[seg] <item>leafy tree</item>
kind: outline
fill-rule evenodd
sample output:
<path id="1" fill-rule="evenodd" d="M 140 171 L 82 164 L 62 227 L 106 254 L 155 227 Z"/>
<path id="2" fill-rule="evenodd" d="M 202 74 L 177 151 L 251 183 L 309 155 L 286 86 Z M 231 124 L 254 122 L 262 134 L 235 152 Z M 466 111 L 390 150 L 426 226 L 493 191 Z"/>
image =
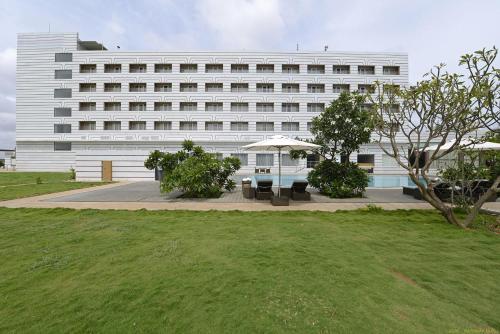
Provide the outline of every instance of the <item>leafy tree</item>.
<path id="1" fill-rule="evenodd" d="M 223 189 L 229 191 L 235 189 L 235 183 L 230 177 L 240 168 L 241 164 L 240 159 L 233 157 L 228 157 L 220 160 L 213 154 L 205 152 L 201 146 L 195 146 L 192 141 L 187 140 L 183 142 L 181 150 L 175 153 L 167 153 L 156 151 L 151 152 L 145 163 L 145 167 L 151 170 L 157 168 L 163 170 L 163 178 L 161 181 L 161 190 L 165 192 L 170 192 L 174 190 L 179 190 L 183 192 L 185 197 L 202 198 L 218 197 L 222 193 Z"/>
<path id="2" fill-rule="evenodd" d="M 500 181 L 500 177 L 496 178 L 489 189 L 472 204 L 468 205 L 466 217 L 462 219 L 455 214 L 453 203 L 444 202 L 436 195 L 430 172 L 431 168 L 436 161 L 450 154 L 456 154 L 468 148 L 462 146 L 463 140 L 468 138 L 473 134 L 480 133 L 486 125 L 494 127 L 495 119 L 498 119 L 498 108 L 489 108 L 495 96 L 497 100 L 494 104 L 498 105 L 498 85 L 492 85 L 488 79 L 499 73 L 492 64 L 496 55 L 496 49 L 479 51 L 471 56 L 464 56 L 461 64 L 467 63 L 466 59 L 482 71 L 470 70 L 467 76 L 446 72 L 443 64 L 435 67 L 427 74 L 425 80 L 418 82 L 416 86 L 399 90 L 385 89 L 382 83 L 376 83 L 376 96 L 372 99 L 377 141 L 384 152 L 395 159 L 398 164 L 407 171 L 409 176 L 417 186 L 423 198 L 443 214 L 449 223 L 462 227 L 467 227 L 473 222 L 484 202 L 496 192 Z M 447 149 L 441 149 L 443 145 L 452 140 L 456 141 Z M 437 149 L 429 152 L 428 148 L 438 142 Z M 425 163 L 420 167 L 421 158 L 425 158 Z M 476 176 L 463 175 L 464 178 Z M 406 140 L 402 145 L 401 138 Z M 462 179 L 462 184 L 468 180 Z M 484 137 L 477 140 L 482 141 Z"/>
<path id="3" fill-rule="evenodd" d="M 349 162 L 349 158 L 352 153 L 359 150 L 361 145 L 369 142 L 373 127 L 371 112 L 364 105 L 366 97 L 356 93 L 342 92 L 338 99 L 334 100 L 320 115 L 312 119 L 311 132 L 314 138 L 308 141 L 321 146 L 312 152 L 319 155 L 323 158 L 308 175 L 309 182 L 323 193 L 333 197 L 350 197 L 361 196 L 368 183 L 368 178 L 365 171 L 359 168 L 357 164 Z M 303 151 L 291 151 L 292 158 L 306 157 L 307 153 Z M 338 161 L 340 157 L 345 157 L 343 162 Z"/>

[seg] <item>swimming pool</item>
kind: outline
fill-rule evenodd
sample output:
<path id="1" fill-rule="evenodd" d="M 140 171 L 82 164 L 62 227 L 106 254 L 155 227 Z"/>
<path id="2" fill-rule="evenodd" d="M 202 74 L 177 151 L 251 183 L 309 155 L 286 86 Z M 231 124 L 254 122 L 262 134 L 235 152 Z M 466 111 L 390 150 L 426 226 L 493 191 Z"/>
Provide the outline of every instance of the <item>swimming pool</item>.
<path id="1" fill-rule="evenodd" d="M 369 175 L 369 179 L 368 188 L 399 188 L 403 186 L 415 186 L 414 182 L 406 175 Z M 253 175 L 249 176 L 237 175 L 232 178 L 240 185 L 242 179 L 248 177 L 252 178 L 252 186 L 255 186 L 257 180 L 273 180 L 273 184 L 277 186 L 278 184 L 278 175 L 272 174 L 263 174 L 259 175 Z M 307 179 L 307 175 L 281 175 L 281 183 L 283 187 L 290 187 L 294 181 L 302 181 Z"/>

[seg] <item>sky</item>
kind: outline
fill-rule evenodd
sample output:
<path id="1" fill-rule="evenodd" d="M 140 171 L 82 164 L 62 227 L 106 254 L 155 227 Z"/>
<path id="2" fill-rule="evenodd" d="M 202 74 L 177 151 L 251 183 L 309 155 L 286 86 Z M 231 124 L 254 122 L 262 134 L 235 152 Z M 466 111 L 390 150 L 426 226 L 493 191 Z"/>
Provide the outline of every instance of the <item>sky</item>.
<path id="1" fill-rule="evenodd" d="M 110 49 L 120 46 L 121 50 L 146 50 L 185 51 L 200 50 L 235 51 L 295 51 L 297 43 L 301 51 L 321 51 L 327 44 L 330 51 L 386 51 L 407 52 L 409 56 L 410 84 L 416 83 L 434 65 L 445 63 L 450 71 L 459 71 L 458 62 L 460 55 L 485 47 L 500 46 L 500 0 L 261 0 L 78 0 L 0 0 L 0 149 L 15 147 L 15 88 L 16 34 L 22 32 L 44 32 L 48 31 L 57 32 L 79 32 L 81 40 L 98 40 Z"/>

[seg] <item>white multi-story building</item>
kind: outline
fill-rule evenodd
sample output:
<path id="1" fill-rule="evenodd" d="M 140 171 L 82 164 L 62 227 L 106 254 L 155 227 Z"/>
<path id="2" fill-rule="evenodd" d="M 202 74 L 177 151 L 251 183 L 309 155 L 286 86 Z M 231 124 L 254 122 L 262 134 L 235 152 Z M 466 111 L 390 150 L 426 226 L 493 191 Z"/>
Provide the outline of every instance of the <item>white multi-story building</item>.
<path id="1" fill-rule="evenodd" d="M 67 171 L 74 167 L 80 180 L 97 180 L 102 178 L 103 169 L 111 170 L 113 179 L 152 179 L 155 173 L 144 168 L 143 162 L 151 150 L 178 151 L 183 139 L 190 139 L 207 150 L 224 156 L 235 155 L 240 157 L 243 166 L 239 174 L 253 174 L 256 168 L 267 168 L 273 173 L 277 170 L 277 155 L 269 152 L 244 152 L 241 146 L 277 134 L 303 138 L 310 137 L 309 128 L 312 117 L 316 116 L 343 91 L 367 91 L 376 80 L 399 86 L 408 86 L 408 56 L 404 53 L 312 52 L 146 52 L 110 51 L 97 42 L 80 41 L 77 33 L 31 33 L 18 35 L 17 57 L 16 120 L 17 169 L 21 171 Z M 350 157 L 377 174 L 398 174 L 402 172 L 391 158 L 384 155 L 377 144 L 368 144 Z M 300 162 L 283 155 L 283 173 L 306 173 L 318 158 L 313 156 Z"/>

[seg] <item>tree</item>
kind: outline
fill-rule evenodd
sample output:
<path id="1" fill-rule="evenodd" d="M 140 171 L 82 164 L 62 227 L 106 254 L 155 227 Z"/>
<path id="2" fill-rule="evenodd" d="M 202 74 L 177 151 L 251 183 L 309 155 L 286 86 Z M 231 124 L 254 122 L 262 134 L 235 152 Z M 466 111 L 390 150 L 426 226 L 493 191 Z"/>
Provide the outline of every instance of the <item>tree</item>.
<path id="1" fill-rule="evenodd" d="M 170 192 L 174 190 L 179 190 L 183 192 L 185 197 L 190 197 L 197 198 L 218 197 L 222 193 L 223 189 L 229 191 L 235 189 L 235 183 L 230 177 L 240 168 L 241 164 L 240 159 L 233 157 L 228 157 L 220 160 L 213 154 L 205 152 L 201 146 L 195 146 L 192 141 L 187 140 L 183 142 L 182 149 L 175 153 L 164 153 L 156 150 L 150 153 L 149 157 L 145 160 L 145 167 L 151 170 L 157 168 L 163 170 L 163 176 L 160 187 L 163 192 Z"/>
<path id="2" fill-rule="evenodd" d="M 397 89 L 386 89 L 382 83 L 376 83 L 376 96 L 372 98 L 377 141 L 384 152 L 395 159 L 399 165 L 407 171 L 410 178 L 416 184 L 424 199 L 441 212 L 449 223 L 465 228 L 470 225 L 475 219 L 485 201 L 496 192 L 500 181 L 500 176 L 494 180 L 490 188 L 472 204 L 467 206 L 467 215 L 462 219 L 455 213 L 453 203 L 444 202 L 436 195 L 430 173 L 430 169 L 436 161 L 450 154 L 456 154 L 469 148 L 462 146 L 462 141 L 481 131 L 485 125 L 492 125 L 494 117 L 498 118 L 498 110 L 488 109 L 493 96 L 498 97 L 498 86 L 489 85 L 486 79 L 499 72 L 492 66 L 480 66 L 481 58 L 493 62 L 490 55 L 497 53 L 483 50 L 475 53 L 476 60 L 470 60 L 482 69 L 479 73 L 472 70 L 466 76 L 446 72 L 443 64 L 437 66 L 426 75 L 426 79 L 409 88 Z M 440 149 L 443 145 L 452 140 L 456 141 L 447 149 Z M 428 148 L 438 142 L 437 149 L 429 152 Z M 400 138 L 404 138 L 407 144 L 401 144 Z M 425 163 L 420 165 L 421 158 L 425 158 Z M 386 141 L 390 147 L 385 146 Z"/>
<path id="3" fill-rule="evenodd" d="M 312 152 L 321 156 L 322 160 L 309 172 L 308 179 L 311 185 L 330 197 L 360 197 L 368 184 L 368 174 L 356 164 L 349 161 L 350 155 L 359 149 L 361 145 L 369 142 L 373 128 L 370 111 L 365 108 L 365 96 L 355 93 L 342 92 L 338 99 L 334 100 L 320 115 L 312 119 L 311 132 L 314 138 L 308 141 L 321 146 Z M 306 157 L 307 153 L 303 151 L 291 151 L 292 158 Z M 340 156 L 344 158 L 339 161 Z"/>

